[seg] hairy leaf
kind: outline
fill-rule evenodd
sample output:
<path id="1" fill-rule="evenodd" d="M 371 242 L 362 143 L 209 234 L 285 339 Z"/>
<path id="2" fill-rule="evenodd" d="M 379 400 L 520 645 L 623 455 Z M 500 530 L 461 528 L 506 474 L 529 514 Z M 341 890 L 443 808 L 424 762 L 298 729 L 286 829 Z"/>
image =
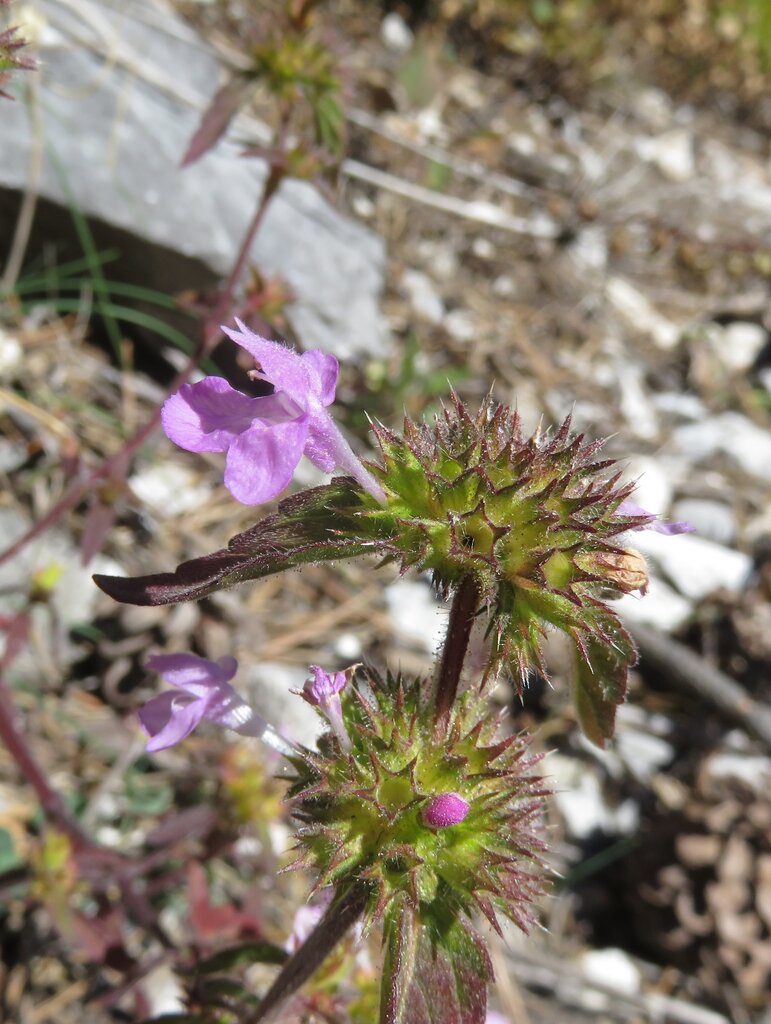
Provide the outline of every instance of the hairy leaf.
<path id="1" fill-rule="evenodd" d="M 199 599 L 215 591 L 227 588 L 244 581 L 266 577 L 305 564 L 353 557 L 378 551 L 378 542 L 367 520 L 357 515 L 367 498 L 350 478 L 337 478 L 330 484 L 300 492 L 280 502 L 276 512 L 265 517 L 254 526 L 232 538 L 227 548 L 180 564 L 176 571 L 131 578 L 97 575 L 93 577 L 98 586 L 117 601 L 138 605 L 161 605 Z"/>
<path id="2" fill-rule="evenodd" d="M 580 723 L 588 738 L 600 747 L 613 735 L 617 708 L 626 698 L 629 669 L 637 662 L 637 651 L 633 640 L 611 609 L 597 607 L 592 614 L 593 633 L 573 634 L 574 648 L 574 699 Z"/>
<path id="3" fill-rule="evenodd" d="M 404 903 L 391 909 L 385 924 L 385 956 L 382 986 L 380 1024 L 484 1024 L 487 1007 L 487 984 L 492 978 L 492 969 L 485 944 L 472 928 L 452 911 L 447 900 L 440 896 L 428 907 L 422 904 L 419 911 Z"/>

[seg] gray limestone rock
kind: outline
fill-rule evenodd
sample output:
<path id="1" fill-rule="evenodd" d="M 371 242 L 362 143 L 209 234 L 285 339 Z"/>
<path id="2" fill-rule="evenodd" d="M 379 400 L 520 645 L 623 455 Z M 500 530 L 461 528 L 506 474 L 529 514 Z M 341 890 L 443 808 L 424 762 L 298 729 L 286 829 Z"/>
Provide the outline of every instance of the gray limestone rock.
<path id="1" fill-rule="evenodd" d="M 43 164 L 39 190 L 41 198 L 30 253 L 73 232 L 67 197 L 90 219 L 98 247 L 117 246 L 123 258 L 111 271 L 114 280 L 131 281 L 166 291 L 209 287 L 231 268 L 259 196 L 266 172 L 263 162 L 241 157 L 243 139 L 258 140 L 261 124 L 243 117 L 220 144 L 187 170 L 178 166 L 202 113 L 224 77 L 220 62 L 211 47 L 159 0 L 40 0 L 36 12 L 44 21 L 37 47 L 40 68 L 35 74 Z M 252 253 L 254 262 L 265 274 L 282 276 L 297 297 L 290 310 L 293 326 L 304 344 L 320 346 L 344 358 L 381 349 L 383 339 L 377 304 L 383 281 L 384 248 L 381 240 L 366 228 L 340 215 L 307 182 L 287 182 L 272 202 Z M 0 238 L 11 238 L 21 192 L 26 186 L 36 132 L 28 103 L 21 94 L 17 103 L 4 103 L 0 117 Z"/>

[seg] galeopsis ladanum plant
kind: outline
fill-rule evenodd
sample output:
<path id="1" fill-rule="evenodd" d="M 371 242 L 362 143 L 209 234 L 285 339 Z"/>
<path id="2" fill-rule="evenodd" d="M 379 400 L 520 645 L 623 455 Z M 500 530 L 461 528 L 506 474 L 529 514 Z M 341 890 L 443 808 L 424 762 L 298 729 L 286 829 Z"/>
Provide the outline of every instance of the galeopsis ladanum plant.
<path id="1" fill-rule="evenodd" d="M 252 1020 L 272 1014 L 313 972 L 354 922 L 383 927 L 382 1024 L 431 1024 L 446 1020 L 483 1024 L 491 967 L 472 917 L 480 913 L 497 929 L 501 915 L 527 929 L 542 881 L 539 808 L 546 791 L 524 737 L 507 736 L 486 702 L 487 684 L 505 667 L 521 689 L 532 671 L 547 675 L 542 642 L 550 629 L 562 630 L 574 649 L 573 688 L 578 717 L 589 738 L 601 745 L 612 735 L 616 708 L 623 700 L 636 648 L 607 599 L 647 587 L 644 559 L 628 544 L 630 532 L 646 528 L 681 533 L 687 524 L 663 524 L 631 501 L 633 488 L 601 453 L 603 442 L 572 435 L 569 418 L 557 431 L 524 436 L 517 414 L 489 399 L 472 413 L 454 393 L 434 425 L 405 421 L 402 433 L 374 425 L 378 454 L 360 461 L 327 411 L 335 396 L 338 362 L 318 350 L 301 354 L 255 335 L 241 324 L 228 335 L 253 356 L 256 376 L 273 384 L 273 394 L 252 399 L 216 376 L 184 387 L 165 404 L 161 420 L 169 437 L 186 450 L 226 453 L 225 484 L 239 501 L 255 505 L 280 495 L 303 454 L 325 472 L 344 471 L 328 484 L 295 493 L 221 550 L 182 564 L 173 572 L 135 578 L 96 577 L 99 586 L 118 600 L 138 604 L 165 604 L 201 598 L 215 591 L 310 563 L 368 556 L 398 564 L 401 572 L 429 572 L 439 595 L 451 602 L 447 634 L 432 678 L 414 679 L 380 673 L 371 666 L 331 673 L 315 665 L 302 693 L 329 725 L 315 750 L 287 742 L 243 702 L 230 682 L 237 669 L 233 658 L 211 663 L 188 654 L 157 657 L 151 663 L 174 688 L 153 699 L 140 714 L 153 750 L 176 743 L 205 719 L 266 741 L 290 762 L 294 775 L 287 798 L 297 824 L 298 864 L 315 872 L 316 888 L 331 894 L 322 919 L 288 959 Z M 482 678 L 464 682 L 462 675 L 472 627 L 482 622 L 489 650 Z"/>

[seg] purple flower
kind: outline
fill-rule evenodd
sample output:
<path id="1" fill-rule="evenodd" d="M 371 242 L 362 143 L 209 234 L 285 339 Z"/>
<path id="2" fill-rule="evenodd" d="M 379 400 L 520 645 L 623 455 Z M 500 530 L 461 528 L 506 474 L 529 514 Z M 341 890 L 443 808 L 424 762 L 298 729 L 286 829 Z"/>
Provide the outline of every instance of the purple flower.
<path id="1" fill-rule="evenodd" d="M 459 794 L 452 792 L 433 797 L 423 809 L 422 814 L 423 823 L 432 828 L 443 828 L 458 824 L 464 820 L 468 813 L 470 806 Z"/>
<path id="2" fill-rule="evenodd" d="M 616 514 L 633 517 L 645 517 L 646 521 L 630 527 L 631 530 L 648 529 L 666 535 L 675 535 L 685 533 L 695 532 L 695 527 L 684 521 L 667 523 L 659 520 L 656 514 L 648 512 L 631 500 L 625 500 L 617 507 Z"/>
<path id="3" fill-rule="evenodd" d="M 238 331 L 222 327 L 225 333 L 254 357 L 258 368 L 249 375 L 271 382 L 275 393 L 256 399 L 234 389 L 222 377 L 208 377 L 196 384 L 186 384 L 165 402 L 161 414 L 163 428 L 168 437 L 183 449 L 196 452 L 226 452 L 225 485 L 236 499 L 249 506 L 267 502 L 286 488 L 303 453 L 325 473 L 340 469 L 354 477 L 360 485 L 382 503 L 386 496 L 377 481 L 363 466 L 326 409 L 334 400 L 339 368 L 337 359 L 316 349 L 300 354 L 285 346 L 256 335 L 237 320 Z"/>
<path id="4" fill-rule="evenodd" d="M 351 744 L 344 724 L 341 701 L 339 695 L 347 683 L 349 674 L 345 672 L 327 673 L 319 665 L 310 665 L 312 676 L 305 682 L 302 694 L 303 698 L 311 705 L 318 708 L 327 718 L 343 750 L 349 750 Z"/>
<path id="5" fill-rule="evenodd" d="M 175 688 L 153 698 L 139 710 L 140 723 L 150 738 L 146 750 L 152 752 L 168 748 L 185 738 L 205 719 L 243 734 L 260 738 L 284 755 L 291 756 L 297 751 L 243 700 L 229 682 L 237 672 L 238 664 L 235 658 L 227 656 L 211 661 L 186 653 L 176 654 L 151 656 L 146 663 L 148 668 L 159 673 L 165 681 Z"/>

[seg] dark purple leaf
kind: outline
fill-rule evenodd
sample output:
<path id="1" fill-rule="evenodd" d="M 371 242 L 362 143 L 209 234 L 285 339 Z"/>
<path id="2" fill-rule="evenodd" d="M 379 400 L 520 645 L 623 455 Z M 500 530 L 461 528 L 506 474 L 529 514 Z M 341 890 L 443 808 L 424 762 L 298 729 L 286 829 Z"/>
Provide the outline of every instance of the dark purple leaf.
<path id="1" fill-rule="evenodd" d="M 248 580 L 269 576 L 304 564 L 352 557 L 377 551 L 376 538 L 368 539 L 365 520 L 357 514 L 363 507 L 363 494 L 349 478 L 338 478 L 328 485 L 303 491 L 280 502 L 276 512 L 267 516 L 253 527 L 231 539 L 227 548 L 183 563 L 173 572 L 131 578 L 96 575 L 93 580 L 106 593 L 120 602 L 141 605 L 160 605 L 200 599 L 208 594 Z"/>
<path id="2" fill-rule="evenodd" d="M 191 165 L 215 145 L 226 131 L 230 122 L 244 101 L 251 87 L 251 82 L 239 76 L 229 80 L 218 90 L 209 106 L 203 115 L 200 123 L 190 142 L 181 164 L 183 168 Z"/>

